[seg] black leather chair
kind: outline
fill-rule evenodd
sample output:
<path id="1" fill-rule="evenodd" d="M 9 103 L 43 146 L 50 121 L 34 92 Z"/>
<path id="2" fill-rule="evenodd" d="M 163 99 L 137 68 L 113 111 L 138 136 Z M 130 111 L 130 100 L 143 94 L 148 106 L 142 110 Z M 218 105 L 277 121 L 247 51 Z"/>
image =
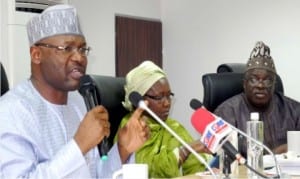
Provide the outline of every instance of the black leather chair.
<path id="1" fill-rule="evenodd" d="M 105 106 L 108 111 L 109 115 L 109 120 L 111 125 L 110 130 L 110 135 L 108 139 L 109 145 L 110 148 L 113 144 L 113 139 L 117 132 L 119 124 L 120 124 L 121 120 L 128 112 L 122 105 L 122 101 L 124 101 L 125 94 L 124 87 L 125 82 L 125 78 L 121 77 L 106 76 L 100 75 L 90 75 L 91 77 L 94 81 L 96 85 L 98 92 L 99 96 L 98 97 L 98 101 L 101 105 Z"/>
<path id="2" fill-rule="evenodd" d="M 221 64 L 217 69 L 217 73 L 212 73 L 204 74 L 202 77 L 203 91 L 204 89 L 203 102 L 204 106 L 210 111 L 213 112 L 217 107 L 219 105 L 224 101 L 229 98 L 239 93 L 243 92 L 243 84 L 244 72 L 247 65 L 240 63 L 228 63 L 226 64 Z M 275 92 L 279 92 L 283 94 L 284 90 L 282 81 L 279 75 L 277 75 L 275 86 Z"/>
<path id="3" fill-rule="evenodd" d="M 1 96 L 9 90 L 9 85 L 6 73 L 4 68 L 1 62 L 0 63 L 0 67 L 1 65 L 0 72 L 1 77 L 0 86 L 0 96 Z"/>
<path id="4" fill-rule="evenodd" d="M 203 104 L 209 111 L 213 112 L 219 104 L 220 104 L 227 99 L 243 91 L 243 73 L 207 73 L 209 74 L 204 74 L 202 77 L 202 81 L 204 93 L 203 98 Z"/>
<path id="5" fill-rule="evenodd" d="M 233 72 L 240 73 L 244 73 L 246 68 L 246 64 L 244 63 L 226 63 L 219 65 L 217 69 L 217 73 Z"/>

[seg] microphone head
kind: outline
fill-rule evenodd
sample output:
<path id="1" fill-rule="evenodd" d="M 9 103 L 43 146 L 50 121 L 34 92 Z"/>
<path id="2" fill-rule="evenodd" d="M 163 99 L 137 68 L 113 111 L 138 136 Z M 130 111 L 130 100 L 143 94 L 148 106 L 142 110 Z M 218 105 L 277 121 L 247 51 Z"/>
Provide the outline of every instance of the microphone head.
<path id="1" fill-rule="evenodd" d="M 139 103 L 142 99 L 143 101 L 143 98 L 138 92 L 134 91 L 130 93 L 129 98 L 130 102 L 132 103 L 134 107 L 139 107 Z"/>
<path id="2" fill-rule="evenodd" d="M 80 78 L 80 82 L 81 86 L 89 85 L 89 84 L 93 83 L 93 80 L 90 75 L 85 75 Z"/>
<path id="3" fill-rule="evenodd" d="M 192 99 L 190 102 L 190 107 L 195 110 L 196 110 L 202 107 L 203 105 L 200 101 L 196 99 Z"/>
<path id="4" fill-rule="evenodd" d="M 94 82 L 92 78 L 91 79 L 90 75 L 85 75 L 81 77 L 80 80 L 79 90 L 78 91 L 82 94 L 84 94 L 86 89 L 87 88 L 88 88 L 95 83 L 92 82 Z"/>
<path id="5" fill-rule="evenodd" d="M 207 125 L 215 120 L 215 117 L 208 111 L 204 108 L 198 108 L 193 114 L 191 120 L 191 122 L 194 128 L 201 134 L 203 134 L 205 129 Z"/>

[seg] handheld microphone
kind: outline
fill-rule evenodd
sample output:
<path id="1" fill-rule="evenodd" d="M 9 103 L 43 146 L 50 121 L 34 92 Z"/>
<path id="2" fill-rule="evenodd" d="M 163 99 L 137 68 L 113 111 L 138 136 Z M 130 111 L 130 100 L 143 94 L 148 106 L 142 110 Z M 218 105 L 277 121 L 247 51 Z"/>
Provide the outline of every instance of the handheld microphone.
<path id="1" fill-rule="evenodd" d="M 204 128 L 203 127 L 199 128 L 199 130 L 196 128 L 202 120 L 201 118 L 209 116 L 209 119 L 205 119 L 205 121 L 215 120 L 216 119 L 221 120 L 233 130 L 240 134 L 244 137 L 252 141 L 258 145 L 263 147 L 270 154 L 271 154 L 274 160 L 277 174 L 279 176 L 281 176 L 281 171 L 278 164 L 277 160 L 273 152 L 265 145 L 259 141 L 256 140 L 252 137 L 248 135 L 244 132 L 217 116 L 212 113 L 206 109 L 200 101 L 196 99 L 192 99 L 190 102 L 190 106 L 198 113 L 193 116 L 192 119 L 192 123 L 196 130 L 200 132 L 201 134 L 200 129 Z M 236 153 L 242 157 L 245 161 L 241 161 L 244 163 L 242 163 L 238 160 L 240 164 L 243 164 L 248 168 L 257 174 L 265 178 L 268 178 L 266 177 L 260 173 L 254 170 L 251 166 L 247 165 L 246 161 L 229 142 L 227 142 L 231 145 L 226 145 L 226 141 L 222 147 L 230 156 L 231 157 Z M 197 112 L 198 110 L 202 111 L 201 112 Z M 228 149 L 224 149 L 228 147 L 230 147 Z M 203 124 L 206 126 L 207 123 Z M 237 160 L 237 157 L 233 157 L 236 158 Z"/>
<path id="2" fill-rule="evenodd" d="M 98 91 L 94 82 L 92 78 L 88 75 L 85 75 L 81 77 L 80 82 L 79 92 L 83 97 L 88 111 L 95 107 L 95 106 L 99 105 L 97 96 L 99 96 Z M 102 160 L 106 160 L 108 159 L 107 154 L 109 149 L 109 145 L 106 135 L 101 142 L 100 145 L 99 150 L 100 156 Z"/>
<path id="3" fill-rule="evenodd" d="M 133 106 L 142 108 L 143 109 L 146 111 L 158 122 L 170 133 L 188 150 L 202 163 L 204 164 L 209 171 L 214 177 L 215 178 L 217 178 L 211 167 L 208 164 L 198 153 L 179 136 L 168 126 L 164 123 L 162 119 L 161 119 L 149 108 L 148 107 L 143 100 L 142 96 L 137 92 L 134 91 L 129 95 L 129 99 L 133 105 Z"/>

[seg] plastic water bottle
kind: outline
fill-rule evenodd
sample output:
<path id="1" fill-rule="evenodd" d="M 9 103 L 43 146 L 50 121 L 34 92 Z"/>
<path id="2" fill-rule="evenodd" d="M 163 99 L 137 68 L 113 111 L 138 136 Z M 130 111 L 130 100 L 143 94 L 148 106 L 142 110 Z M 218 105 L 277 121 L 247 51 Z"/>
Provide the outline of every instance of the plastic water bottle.
<path id="1" fill-rule="evenodd" d="M 263 147 L 258 145 L 254 142 L 248 139 L 247 144 L 247 162 L 249 166 L 250 166 L 257 171 L 261 173 L 263 172 Z M 250 115 L 250 119 L 247 123 L 247 134 L 254 138 L 255 139 L 263 143 L 264 133 L 263 122 L 259 120 L 259 113 L 253 111 Z M 255 173 L 248 169 L 248 178 L 260 178 L 259 175 L 255 174 Z"/>

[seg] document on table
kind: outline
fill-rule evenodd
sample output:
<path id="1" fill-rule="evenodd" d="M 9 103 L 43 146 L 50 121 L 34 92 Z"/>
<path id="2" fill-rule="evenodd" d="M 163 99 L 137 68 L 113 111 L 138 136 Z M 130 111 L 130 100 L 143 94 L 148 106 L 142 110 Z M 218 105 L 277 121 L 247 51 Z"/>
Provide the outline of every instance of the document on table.
<path id="1" fill-rule="evenodd" d="M 275 155 L 277 161 L 282 173 L 286 173 L 290 175 L 300 175 L 300 156 L 296 155 L 294 155 L 288 152 L 288 153 L 281 154 L 279 155 Z M 267 155 L 263 157 L 264 163 L 264 168 L 266 169 L 268 169 L 264 171 L 269 174 L 276 174 L 275 162 L 273 157 L 271 155 Z"/>

